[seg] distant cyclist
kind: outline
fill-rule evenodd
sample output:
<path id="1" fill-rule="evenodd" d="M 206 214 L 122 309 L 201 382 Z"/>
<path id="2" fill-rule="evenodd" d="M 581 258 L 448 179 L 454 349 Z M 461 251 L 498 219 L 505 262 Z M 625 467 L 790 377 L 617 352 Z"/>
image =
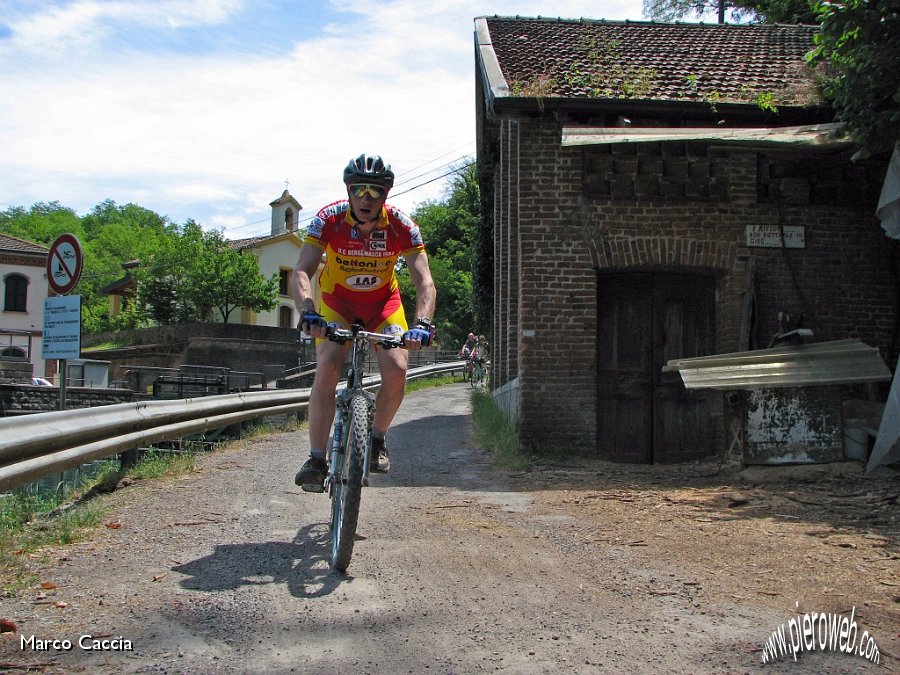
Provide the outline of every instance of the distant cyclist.
<path id="1" fill-rule="evenodd" d="M 458 354 L 461 358 L 468 359 L 471 354 L 478 349 L 479 340 L 474 333 L 470 332 L 463 344 Z"/>
<path id="2" fill-rule="evenodd" d="M 470 332 L 463 344 L 459 352 L 458 356 L 466 361 L 465 368 L 464 379 L 470 377 L 474 366 L 475 361 L 479 358 L 480 352 L 480 343 L 479 339 L 474 333 Z"/>
<path id="3" fill-rule="evenodd" d="M 380 156 L 362 154 L 348 163 L 342 174 L 348 197 L 325 206 L 311 221 L 292 276 L 292 294 L 301 316 L 300 328 L 316 339 L 317 369 L 310 396 L 308 412 L 311 454 L 294 478 L 297 485 L 323 485 L 327 474 L 326 447 L 335 412 L 335 393 L 350 344 L 341 345 L 324 338 L 327 324 L 333 323 L 345 328 L 360 319 L 368 331 L 403 336 L 408 350 L 429 346 L 433 338 L 432 317 L 435 309 L 436 293 L 422 237 L 415 222 L 400 210 L 384 203 L 394 182 L 394 173 Z M 408 354 L 405 349 L 378 349 L 376 354 L 382 380 L 377 396 L 369 471 L 388 472 L 390 464 L 384 437 L 404 397 Z M 405 258 L 416 292 L 415 326 L 409 330 L 401 301 L 395 266 L 401 254 Z M 325 263 L 318 275 L 322 303 L 316 308 L 311 282 L 325 254 Z"/>

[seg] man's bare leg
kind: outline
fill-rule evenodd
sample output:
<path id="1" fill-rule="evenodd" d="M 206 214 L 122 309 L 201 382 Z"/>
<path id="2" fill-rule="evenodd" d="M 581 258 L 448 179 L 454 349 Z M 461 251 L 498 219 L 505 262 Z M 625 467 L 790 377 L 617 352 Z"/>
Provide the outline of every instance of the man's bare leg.
<path id="1" fill-rule="evenodd" d="M 326 450 L 329 436 L 335 413 L 335 393 L 350 344 L 341 345 L 327 340 L 317 343 L 317 363 L 316 374 L 310 394 L 308 413 L 310 444 L 311 450 Z"/>
<path id="2" fill-rule="evenodd" d="M 385 435 L 391 423 L 403 400 L 405 392 L 406 375 L 408 360 L 408 352 L 403 349 L 378 349 L 377 356 L 382 379 L 382 383 L 376 398 L 376 409 L 374 423 L 374 429 Z"/>

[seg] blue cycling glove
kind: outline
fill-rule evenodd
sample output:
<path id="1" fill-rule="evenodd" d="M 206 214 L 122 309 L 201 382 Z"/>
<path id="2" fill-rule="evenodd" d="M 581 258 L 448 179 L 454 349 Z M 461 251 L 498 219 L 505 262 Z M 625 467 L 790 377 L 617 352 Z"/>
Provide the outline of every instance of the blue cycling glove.
<path id="1" fill-rule="evenodd" d="M 432 335 L 432 330 L 424 326 L 417 324 L 415 327 L 406 332 L 403 336 L 404 340 L 412 339 L 421 341 L 421 346 L 425 347 L 431 345 Z"/>
<path id="2" fill-rule="evenodd" d="M 300 328 L 308 333 L 312 327 L 326 327 L 326 322 L 323 316 L 313 310 L 304 310 L 301 314 Z M 304 329 L 304 324 L 307 327 Z"/>

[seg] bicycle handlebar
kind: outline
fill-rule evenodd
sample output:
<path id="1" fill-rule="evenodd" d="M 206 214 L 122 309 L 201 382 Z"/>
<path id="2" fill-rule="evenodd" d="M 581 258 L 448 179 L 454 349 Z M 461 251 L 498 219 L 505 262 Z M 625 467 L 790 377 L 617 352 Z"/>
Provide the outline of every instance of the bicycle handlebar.
<path id="1" fill-rule="evenodd" d="M 405 347 L 405 340 L 400 336 L 394 336 L 371 332 L 363 330 L 361 326 L 355 324 L 349 329 L 345 329 L 332 326 L 326 327 L 326 338 L 339 344 L 344 344 L 348 341 L 362 338 L 368 341 L 382 346 L 387 349 Z"/>

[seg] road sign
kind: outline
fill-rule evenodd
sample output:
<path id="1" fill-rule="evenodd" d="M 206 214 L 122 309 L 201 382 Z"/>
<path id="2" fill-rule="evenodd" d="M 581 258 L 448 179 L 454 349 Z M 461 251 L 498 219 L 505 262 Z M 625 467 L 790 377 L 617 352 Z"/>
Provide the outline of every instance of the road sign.
<path id="1" fill-rule="evenodd" d="M 61 234 L 51 246 L 47 261 L 47 272 L 49 285 L 53 291 L 60 295 L 65 295 L 72 291 L 80 279 L 83 261 L 82 250 L 79 240 L 73 234 Z"/>
<path id="2" fill-rule="evenodd" d="M 44 317 L 42 341 L 42 359 L 67 359 L 80 357 L 81 337 L 81 296 L 77 295 L 49 297 L 44 300 Z"/>

